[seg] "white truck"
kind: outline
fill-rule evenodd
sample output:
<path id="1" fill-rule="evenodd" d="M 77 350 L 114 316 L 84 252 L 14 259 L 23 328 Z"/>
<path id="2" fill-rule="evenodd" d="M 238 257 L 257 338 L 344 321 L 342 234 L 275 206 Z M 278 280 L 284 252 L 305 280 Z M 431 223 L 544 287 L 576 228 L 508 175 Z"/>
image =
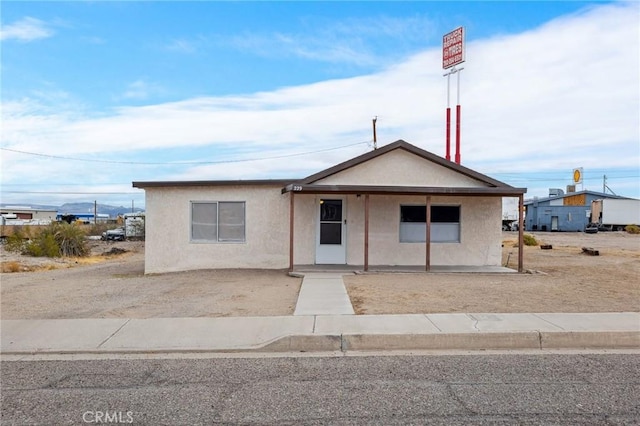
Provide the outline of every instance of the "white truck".
<path id="1" fill-rule="evenodd" d="M 600 199 L 592 201 L 591 208 L 591 222 L 598 225 L 598 230 L 617 231 L 622 231 L 628 225 L 640 225 L 640 200 L 634 199 Z"/>

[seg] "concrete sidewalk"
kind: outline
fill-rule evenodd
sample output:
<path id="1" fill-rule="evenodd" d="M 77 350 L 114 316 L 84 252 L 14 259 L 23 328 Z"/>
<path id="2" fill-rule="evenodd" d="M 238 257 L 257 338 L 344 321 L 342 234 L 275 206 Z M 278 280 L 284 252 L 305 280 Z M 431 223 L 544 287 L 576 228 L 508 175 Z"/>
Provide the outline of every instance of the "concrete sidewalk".
<path id="1" fill-rule="evenodd" d="M 0 322 L 1 340 L 0 351 L 4 354 L 89 353 L 237 352 L 346 351 L 379 350 L 427 350 L 434 349 L 455 350 L 506 349 L 580 349 L 587 348 L 640 349 L 640 312 L 625 313 L 606 313 L 438 314 L 412 315 L 302 315 L 279 317 L 169 318 L 139 319 L 69 319 L 47 320 L 4 320 Z"/>
<path id="2" fill-rule="evenodd" d="M 307 273 L 302 274 L 303 278 L 295 310 L 293 315 L 354 315 L 355 313 L 345 287 L 341 273 Z"/>

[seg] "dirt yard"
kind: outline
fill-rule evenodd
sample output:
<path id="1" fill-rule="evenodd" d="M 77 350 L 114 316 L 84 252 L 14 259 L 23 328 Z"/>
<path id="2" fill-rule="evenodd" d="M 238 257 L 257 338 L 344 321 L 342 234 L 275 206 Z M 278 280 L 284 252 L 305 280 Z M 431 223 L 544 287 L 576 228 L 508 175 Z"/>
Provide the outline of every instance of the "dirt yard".
<path id="1" fill-rule="evenodd" d="M 289 277 L 285 271 L 233 270 L 199 271 L 144 276 L 144 244 L 140 242 L 112 242 L 92 241 L 92 257 L 82 259 L 58 260 L 26 257 L 0 251 L 4 269 L 31 270 L 33 272 L 1 273 L 1 319 L 119 318 L 184 317 L 258 316 L 292 315 L 302 279 Z M 124 253 L 108 255 L 125 249 Z"/>
<path id="2" fill-rule="evenodd" d="M 25 257 L 0 250 L 3 272 L 0 276 L 1 319 L 111 318 L 254 316 L 292 315 L 302 280 L 290 277 L 283 271 L 245 270 L 199 271 L 145 276 L 143 272 L 144 244 L 140 242 L 113 242 L 91 241 L 92 256 L 88 258 L 60 260 Z M 540 243 L 553 245 L 551 250 L 542 250 L 538 247 L 525 247 L 525 268 L 536 272 L 532 274 L 373 274 L 344 276 L 347 289 L 357 314 L 397 314 L 451 312 L 597 312 L 640 311 L 640 236 L 616 232 L 595 234 L 573 233 L 534 233 Z M 509 267 L 517 267 L 516 233 L 504 232 L 503 264 L 509 257 Z M 590 256 L 582 253 L 581 247 L 592 247 L 600 251 L 600 256 Z"/>
<path id="3" fill-rule="evenodd" d="M 407 314 L 463 312 L 599 312 L 640 311 L 640 236 L 620 232 L 591 234 L 577 233 L 532 233 L 539 242 L 552 245 L 552 250 L 543 250 L 538 246 L 524 247 L 524 267 L 534 274 L 492 274 L 374 274 L 345 276 L 345 284 L 357 314 Z M 517 232 L 503 232 L 503 266 L 509 257 L 509 267 L 517 268 Z M 589 247 L 599 250 L 600 256 L 591 256 L 583 253 L 582 247 Z"/>

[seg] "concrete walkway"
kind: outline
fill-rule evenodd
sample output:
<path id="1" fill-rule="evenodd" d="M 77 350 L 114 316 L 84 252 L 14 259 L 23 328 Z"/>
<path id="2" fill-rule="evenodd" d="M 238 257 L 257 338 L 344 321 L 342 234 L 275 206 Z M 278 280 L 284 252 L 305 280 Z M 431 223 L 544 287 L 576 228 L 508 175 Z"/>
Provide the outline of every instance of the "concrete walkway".
<path id="1" fill-rule="evenodd" d="M 341 273 L 305 273 L 301 286 L 294 314 L 294 316 L 315 315 L 354 315 L 354 311 L 349 297 L 345 288 Z"/>
<path id="2" fill-rule="evenodd" d="M 4 320 L 0 322 L 1 332 L 0 351 L 1 355 L 54 354 L 66 353 L 83 354 L 226 352 L 358 351 L 369 350 L 411 350 L 598 349 L 640 349 L 640 312 L 625 313 L 512 313 L 498 314 L 492 313 L 400 315 L 303 315 L 280 317 L 167 318 L 141 319 L 69 319 L 47 320 Z"/>

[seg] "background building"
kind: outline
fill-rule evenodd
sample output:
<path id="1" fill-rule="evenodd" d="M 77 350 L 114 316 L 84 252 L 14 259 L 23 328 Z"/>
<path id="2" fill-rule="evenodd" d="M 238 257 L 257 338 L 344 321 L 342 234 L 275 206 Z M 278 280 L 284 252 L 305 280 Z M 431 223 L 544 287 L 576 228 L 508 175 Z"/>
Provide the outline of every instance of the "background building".
<path id="1" fill-rule="evenodd" d="M 542 198 L 535 197 L 524 202 L 525 208 L 525 230 L 530 231 L 584 231 L 587 224 L 598 219 L 591 220 L 591 201 L 602 199 L 627 199 L 623 197 L 588 190 L 564 193 L 562 189 L 550 188 L 548 197 Z"/>

